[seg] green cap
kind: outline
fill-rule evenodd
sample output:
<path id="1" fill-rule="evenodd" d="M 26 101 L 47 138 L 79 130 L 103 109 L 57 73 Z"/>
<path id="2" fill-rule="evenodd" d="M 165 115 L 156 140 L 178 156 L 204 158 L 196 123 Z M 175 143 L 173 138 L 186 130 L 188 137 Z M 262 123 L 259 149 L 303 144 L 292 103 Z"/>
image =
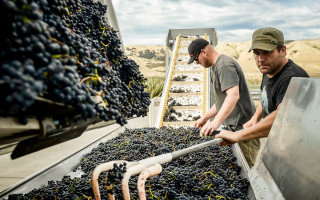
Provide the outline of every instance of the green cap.
<path id="1" fill-rule="evenodd" d="M 249 51 L 249 52 L 254 49 L 259 49 L 263 50 L 270 51 L 274 50 L 278 45 L 284 45 L 284 38 L 283 33 L 279 30 L 275 28 L 269 27 L 265 28 L 262 28 L 257 30 L 253 33 L 252 40 L 252 45 Z"/>

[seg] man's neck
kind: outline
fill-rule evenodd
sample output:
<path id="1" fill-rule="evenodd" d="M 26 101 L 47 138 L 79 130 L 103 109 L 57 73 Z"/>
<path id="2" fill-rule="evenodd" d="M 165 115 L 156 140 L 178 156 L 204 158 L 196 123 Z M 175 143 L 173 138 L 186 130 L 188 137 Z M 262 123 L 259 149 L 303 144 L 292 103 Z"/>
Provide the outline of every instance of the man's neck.
<path id="1" fill-rule="evenodd" d="M 221 54 L 215 51 L 213 51 L 212 62 L 212 66 L 214 66 L 215 65 L 217 60 Z"/>
<path id="2" fill-rule="evenodd" d="M 281 62 L 281 67 L 280 67 L 275 71 L 270 74 L 267 74 L 268 78 L 272 78 L 280 72 L 287 63 L 288 61 L 288 59 L 284 59 L 282 63 Z"/>

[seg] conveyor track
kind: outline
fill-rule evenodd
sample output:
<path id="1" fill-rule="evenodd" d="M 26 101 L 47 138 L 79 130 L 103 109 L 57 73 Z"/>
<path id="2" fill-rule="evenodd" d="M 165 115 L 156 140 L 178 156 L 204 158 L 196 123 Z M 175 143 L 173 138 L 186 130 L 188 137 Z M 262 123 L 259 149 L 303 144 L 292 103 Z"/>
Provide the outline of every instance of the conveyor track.
<path id="1" fill-rule="evenodd" d="M 195 121 L 203 115 L 208 109 L 209 103 L 208 86 L 209 88 L 208 79 L 208 69 L 205 68 L 195 63 L 188 65 L 187 63 L 189 59 L 188 48 L 189 44 L 195 39 L 199 38 L 209 39 L 207 34 L 200 36 L 181 36 L 180 33 L 175 42 L 169 72 L 167 73 L 166 82 L 162 98 L 160 104 L 160 111 L 157 118 L 156 127 L 168 126 L 175 127 L 189 127 L 194 125 Z"/>

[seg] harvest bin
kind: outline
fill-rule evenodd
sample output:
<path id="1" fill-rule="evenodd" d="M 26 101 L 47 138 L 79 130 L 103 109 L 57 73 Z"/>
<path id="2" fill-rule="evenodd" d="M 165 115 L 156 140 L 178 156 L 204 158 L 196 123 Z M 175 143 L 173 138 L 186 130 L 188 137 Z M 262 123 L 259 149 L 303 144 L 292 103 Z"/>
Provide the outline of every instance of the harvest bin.
<path id="1" fill-rule="evenodd" d="M 80 176 L 81 172 L 72 172 L 79 164 L 81 160 L 86 154 L 90 153 L 92 149 L 102 142 L 106 142 L 108 140 L 118 136 L 122 132 L 125 130 L 125 127 L 121 127 L 116 129 L 112 131 L 108 130 L 108 127 L 103 127 L 108 133 L 103 137 L 97 140 L 78 151 L 68 156 L 38 172 L 22 180 L 16 184 L 5 190 L 0 193 L 0 198 L 8 198 L 8 195 L 12 194 L 21 193 L 27 193 L 35 188 L 39 188 L 43 186 L 47 185 L 48 181 L 54 180 L 61 180 L 63 176 L 68 175 L 72 177 Z M 241 168 L 241 175 L 246 178 L 249 179 L 248 173 L 249 169 L 248 165 L 240 149 L 238 143 L 231 146 L 233 154 L 237 159 L 237 163 Z M 255 199 L 253 190 L 250 185 L 248 190 L 247 195 L 250 199 Z"/>

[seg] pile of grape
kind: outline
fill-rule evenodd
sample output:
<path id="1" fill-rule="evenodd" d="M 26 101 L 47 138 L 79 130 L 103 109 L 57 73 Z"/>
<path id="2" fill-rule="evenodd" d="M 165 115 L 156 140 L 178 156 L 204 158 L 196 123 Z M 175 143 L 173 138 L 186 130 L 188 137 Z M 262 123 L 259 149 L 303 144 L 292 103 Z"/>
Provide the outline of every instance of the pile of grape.
<path id="1" fill-rule="evenodd" d="M 126 118 L 134 116 L 146 116 L 147 108 L 150 103 L 149 93 L 145 92 L 146 80 L 140 72 L 139 67 L 134 61 L 127 58 L 120 47 L 121 43 L 117 35 L 117 31 L 108 25 L 105 16 L 108 7 L 92 0 L 0 0 L 0 25 L 3 31 L 0 41 L 0 105 L 1 115 L 19 117 L 21 123 L 27 123 L 28 109 L 35 104 L 37 96 L 67 105 L 71 105 L 82 119 L 97 117 L 102 120 L 115 120 L 122 125 L 126 123 Z"/>
<path id="2" fill-rule="evenodd" d="M 189 76 L 185 75 L 177 75 L 179 76 L 174 76 L 173 79 L 173 81 L 183 81 Z"/>
<path id="3" fill-rule="evenodd" d="M 195 121 L 201 118 L 201 110 L 182 109 L 176 110 L 172 107 L 172 106 L 168 106 L 168 108 L 166 111 L 163 120 L 164 118 L 164 122 L 168 122 L 187 121 Z"/>
<path id="4" fill-rule="evenodd" d="M 178 64 L 175 66 L 175 70 L 180 71 L 184 71 L 199 70 L 203 70 L 203 67 L 202 66 L 195 63 L 191 63 L 193 64 Z"/>
<path id="5" fill-rule="evenodd" d="M 200 72 L 193 72 L 195 73 L 191 73 L 183 74 L 184 73 L 178 74 L 178 73 L 173 76 L 173 81 L 202 81 L 203 79 L 203 74 Z"/>
<path id="6" fill-rule="evenodd" d="M 153 128 L 127 129 L 119 136 L 104 143 L 100 143 L 90 154 L 85 156 L 76 170 L 83 170 L 82 176 L 77 178 L 73 178 L 66 176 L 60 181 L 49 181 L 48 185 L 42 188 L 33 190 L 27 194 L 14 194 L 9 196 L 9 199 L 90 199 L 94 196 L 92 190 L 90 183 L 91 174 L 97 165 L 106 162 L 118 160 L 137 161 L 150 157 L 172 152 L 213 139 L 213 137 L 199 137 L 199 129 L 195 128 L 183 128 L 175 129 L 168 127 L 163 127 L 159 129 Z M 223 199 L 227 200 L 242 199 L 248 199 L 246 193 L 249 183 L 247 179 L 243 178 L 240 174 L 241 168 L 237 165 L 236 160 L 229 146 L 223 146 L 215 145 L 178 158 L 168 163 L 162 164 L 163 170 L 159 175 L 149 178 L 146 182 L 146 191 L 147 199 L 211 199 Z M 99 178 L 99 187 L 102 199 L 107 199 L 107 192 L 105 182 L 106 173 L 104 171 Z M 131 199 L 138 199 L 137 190 L 137 176 L 132 177 L 129 183 Z M 115 194 L 116 199 L 123 199 L 121 191 L 121 185 L 117 184 L 112 192 Z M 126 165 L 122 165 L 112 172 L 117 177 L 122 177 Z"/>
<path id="7" fill-rule="evenodd" d="M 183 95 L 185 96 L 180 96 L 170 97 L 168 101 L 168 105 L 175 106 L 200 106 L 202 105 L 203 97 L 199 95 Z"/>
<path id="8" fill-rule="evenodd" d="M 190 84 L 172 84 L 171 87 L 170 92 L 173 93 L 198 93 L 203 91 L 203 84 L 198 84 L 192 83 Z"/>

